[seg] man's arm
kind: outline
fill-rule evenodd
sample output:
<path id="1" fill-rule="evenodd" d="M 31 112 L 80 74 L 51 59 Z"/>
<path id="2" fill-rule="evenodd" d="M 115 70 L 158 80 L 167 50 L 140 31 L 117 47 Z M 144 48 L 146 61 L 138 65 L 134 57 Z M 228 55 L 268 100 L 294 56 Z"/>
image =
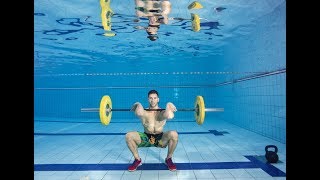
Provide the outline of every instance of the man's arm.
<path id="1" fill-rule="evenodd" d="M 160 112 L 159 119 L 160 121 L 165 120 L 169 120 L 174 118 L 174 112 L 178 111 L 177 110 L 174 104 L 170 102 L 168 104 L 167 102 L 166 108 L 165 110 Z"/>
<path id="2" fill-rule="evenodd" d="M 134 111 L 135 115 L 140 118 L 144 116 L 145 115 L 145 111 L 143 107 L 140 102 L 136 102 L 136 104 L 135 102 L 131 109 L 131 111 Z"/>

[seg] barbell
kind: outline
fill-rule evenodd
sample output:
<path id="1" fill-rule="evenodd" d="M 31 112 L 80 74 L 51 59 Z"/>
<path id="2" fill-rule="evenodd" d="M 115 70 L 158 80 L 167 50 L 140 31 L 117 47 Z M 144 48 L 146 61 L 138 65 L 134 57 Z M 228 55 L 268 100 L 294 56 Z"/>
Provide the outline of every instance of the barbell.
<path id="1" fill-rule="evenodd" d="M 131 109 L 113 109 L 112 106 L 112 102 L 110 96 L 106 95 L 104 95 L 101 99 L 100 104 L 100 108 L 81 108 L 81 112 L 99 112 L 100 120 L 103 125 L 107 125 L 110 123 L 112 115 L 112 111 L 131 111 Z M 196 98 L 194 105 L 194 108 L 187 108 L 177 109 L 177 111 L 194 111 L 195 113 L 195 119 L 197 123 L 197 124 L 202 125 L 204 121 L 205 116 L 205 112 L 220 112 L 224 111 L 224 108 L 205 108 L 205 105 L 204 100 L 202 96 L 198 95 Z M 150 111 L 162 111 L 166 109 L 145 109 L 143 110 Z M 106 110 L 110 109 L 109 110 L 109 111 Z"/>

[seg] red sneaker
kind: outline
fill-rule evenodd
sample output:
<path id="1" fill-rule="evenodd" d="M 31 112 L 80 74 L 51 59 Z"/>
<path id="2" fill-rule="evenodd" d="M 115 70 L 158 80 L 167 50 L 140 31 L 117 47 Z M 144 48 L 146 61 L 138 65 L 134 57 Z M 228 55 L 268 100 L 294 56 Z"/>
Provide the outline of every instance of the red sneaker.
<path id="1" fill-rule="evenodd" d="M 138 167 L 142 165 L 142 162 L 140 157 L 140 160 L 135 159 L 132 165 L 130 166 L 129 166 L 128 170 L 131 172 L 136 170 L 137 168 Z"/>
<path id="2" fill-rule="evenodd" d="M 169 158 L 165 160 L 166 165 L 167 165 L 169 170 L 171 171 L 175 171 L 176 169 L 176 165 L 173 163 L 171 158 Z"/>

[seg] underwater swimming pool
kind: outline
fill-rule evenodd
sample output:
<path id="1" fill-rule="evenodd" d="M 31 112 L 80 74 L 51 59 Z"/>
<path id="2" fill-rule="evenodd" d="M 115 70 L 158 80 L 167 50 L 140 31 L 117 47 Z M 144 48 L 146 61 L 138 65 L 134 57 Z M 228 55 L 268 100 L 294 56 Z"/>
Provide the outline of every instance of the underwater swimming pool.
<path id="1" fill-rule="evenodd" d="M 197 1 L 203 8 L 187 8 L 193 1 L 172 1 L 167 23 L 151 24 L 158 23 L 143 16 L 137 17 L 142 7 L 132 0 L 106 1 L 43 1 L 35 0 L 34 5 L 34 179 L 41 179 L 209 179 L 242 179 L 286 179 L 286 1 L 223 1 Z M 127 168 L 134 160 L 126 144 L 125 135 L 128 131 L 144 131 L 141 122 L 131 111 L 113 112 L 111 123 L 107 127 L 101 124 L 98 112 L 81 112 L 81 108 L 99 108 L 101 99 L 105 95 L 110 95 L 113 108 L 131 108 L 134 102 L 140 101 L 144 107 L 148 106 L 147 92 L 155 88 L 159 93 L 159 106 L 165 108 L 167 102 L 173 102 L 177 108 L 194 108 L 196 95 L 203 96 L 206 108 L 223 108 L 224 112 L 206 112 L 204 124 L 198 125 L 195 121 L 195 112 L 176 112 L 173 120 L 167 121 L 164 131 L 175 130 L 179 133 L 179 141 L 173 155 L 173 160 L 177 166 L 177 171 L 169 172 L 164 162 L 168 149 L 156 148 L 138 148 L 143 164 L 134 172 L 128 172 Z M 278 147 L 279 162 L 275 164 L 266 164 L 264 157 L 265 145 L 273 144 Z M 157 37 L 154 42 L 148 36 Z M 159 8 L 155 4 L 151 8 Z"/>

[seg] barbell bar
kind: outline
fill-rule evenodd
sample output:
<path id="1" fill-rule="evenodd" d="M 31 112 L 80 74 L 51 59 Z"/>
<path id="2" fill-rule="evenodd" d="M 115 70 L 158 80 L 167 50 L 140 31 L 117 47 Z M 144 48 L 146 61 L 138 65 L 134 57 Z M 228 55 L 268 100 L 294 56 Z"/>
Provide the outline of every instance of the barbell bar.
<path id="1" fill-rule="evenodd" d="M 131 111 L 131 109 L 113 109 L 112 106 L 112 102 L 110 96 L 106 95 L 101 98 L 100 104 L 100 108 L 81 108 L 81 112 L 99 112 L 100 120 L 103 125 L 107 125 L 110 123 L 112 115 L 112 111 Z M 225 108 L 205 108 L 205 105 L 204 100 L 202 96 L 198 95 L 197 97 L 196 95 L 196 100 L 194 106 L 196 107 L 192 108 L 185 108 L 177 109 L 177 111 L 194 111 L 195 113 L 195 117 L 197 124 L 201 125 L 204 121 L 205 116 L 205 112 L 223 112 Z M 162 111 L 166 109 L 146 109 L 146 108 L 143 110 L 150 111 Z M 111 109 L 108 112 L 107 109 Z"/>
<path id="2" fill-rule="evenodd" d="M 81 108 L 81 112 L 99 112 L 99 108 Z M 205 108 L 205 112 L 217 112 L 224 111 L 224 109 L 222 108 Z M 185 108 L 181 109 L 177 109 L 177 111 L 196 111 L 196 109 L 192 108 Z M 131 111 L 131 109 L 111 109 L 111 111 Z M 145 108 L 144 110 L 149 111 L 162 111 L 166 109 L 149 109 Z"/>

